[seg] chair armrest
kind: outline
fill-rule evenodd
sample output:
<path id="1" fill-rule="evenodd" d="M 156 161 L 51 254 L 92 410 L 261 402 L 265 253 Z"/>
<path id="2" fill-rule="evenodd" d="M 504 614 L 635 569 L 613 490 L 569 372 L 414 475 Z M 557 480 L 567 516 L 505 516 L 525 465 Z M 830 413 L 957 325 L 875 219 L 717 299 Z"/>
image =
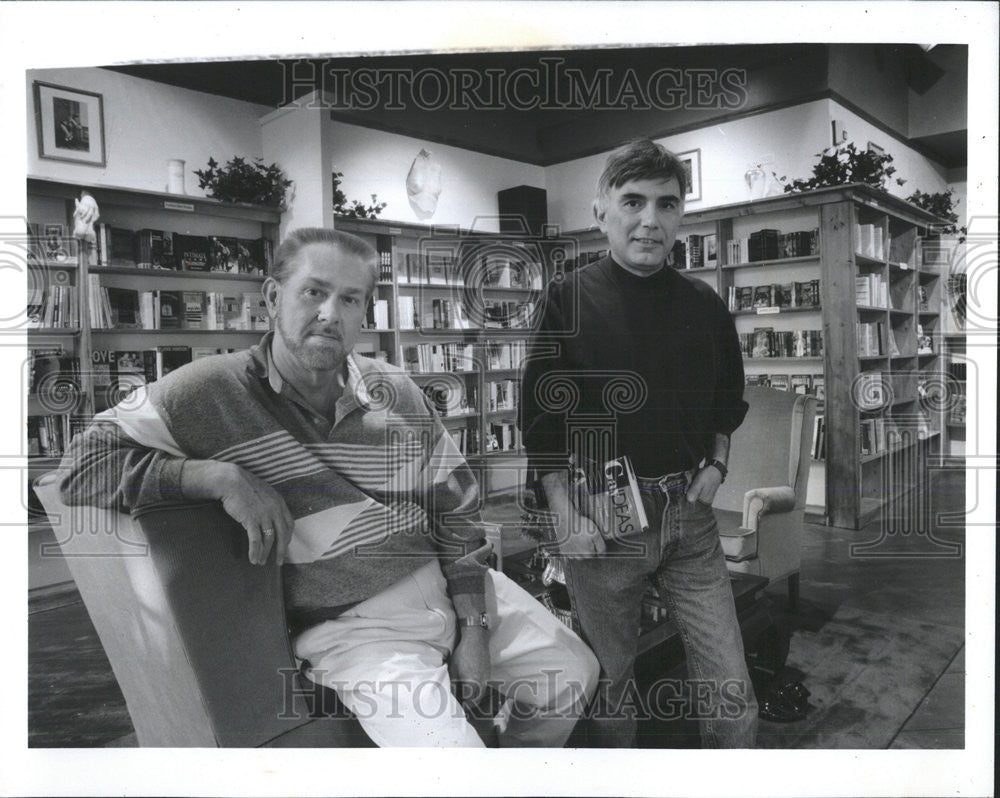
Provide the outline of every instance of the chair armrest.
<path id="1" fill-rule="evenodd" d="M 744 527 L 739 527 L 724 530 L 720 529 L 720 541 L 727 561 L 738 562 L 755 559 L 758 555 L 758 539 L 756 530 Z"/>
<path id="2" fill-rule="evenodd" d="M 760 516 L 769 514 L 791 512 L 795 507 L 796 498 L 794 489 L 789 486 L 778 486 L 776 487 L 756 488 L 746 492 L 744 496 L 743 515 L 743 527 L 757 532 Z"/>

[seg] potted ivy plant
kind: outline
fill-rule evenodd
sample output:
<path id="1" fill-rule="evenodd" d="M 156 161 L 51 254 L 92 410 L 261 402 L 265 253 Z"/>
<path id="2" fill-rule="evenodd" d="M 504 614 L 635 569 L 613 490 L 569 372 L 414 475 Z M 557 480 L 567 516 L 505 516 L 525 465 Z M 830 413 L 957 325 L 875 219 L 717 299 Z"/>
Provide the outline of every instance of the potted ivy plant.
<path id="1" fill-rule="evenodd" d="M 226 202 L 237 203 L 245 203 L 275 207 L 283 206 L 287 191 L 292 184 L 277 164 L 265 165 L 260 157 L 250 161 L 237 156 L 227 162 L 225 166 L 220 166 L 213 156 L 209 158 L 207 170 L 194 170 L 199 179 L 199 187 L 207 190 L 210 197 Z"/>

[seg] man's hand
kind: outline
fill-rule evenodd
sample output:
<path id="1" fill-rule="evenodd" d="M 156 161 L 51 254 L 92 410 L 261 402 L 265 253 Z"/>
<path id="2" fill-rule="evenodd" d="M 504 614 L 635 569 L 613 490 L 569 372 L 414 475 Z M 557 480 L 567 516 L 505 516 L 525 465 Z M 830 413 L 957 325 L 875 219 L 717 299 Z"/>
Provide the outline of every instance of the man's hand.
<path id="1" fill-rule="evenodd" d="M 277 564 L 282 564 L 291 537 L 294 521 L 285 501 L 269 484 L 237 465 L 214 460 L 188 460 L 182 473 L 182 493 L 189 499 L 215 499 L 220 501 L 225 511 L 246 530 L 249 546 L 249 560 L 251 564 L 262 565 L 266 562 L 272 548 L 276 549 Z"/>
<path id="2" fill-rule="evenodd" d="M 569 506 L 560 514 L 556 524 L 556 542 L 560 556 L 572 559 L 580 559 L 597 556 L 605 553 L 606 549 L 605 543 L 599 527 L 594 521 L 578 512 L 573 506 Z"/>
<path id="3" fill-rule="evenodd" d="M 712 504 L 716 493 L 723 480 L 721 472 L 713 466 L 707 466 L 696 473 L 688 490 L 686 496 L 687 501 L 691 503 L 698 501 L 708 505 Z"/>
<path id="4" fill-rule="evenodd" d="M 449 672 L 458 697 L 464 703 L 476 703 L 481 700 L 486 691 L 491 665 L 487 628 L 475 627 L 462 627 L 459 640 L 449 660 Z"/>
<path id="5" fill-rule="evenodd" d="M 561 471 L 544 474 L 541 480 L 550 510 L 556 517 L 555 525 L 556 543 L 560 555 L 572 559 L 580 559 L 604 554 L 606 548 L 600 528 L 596 522 L 580 512 L 571 500 L 567 474 Z M 590 503 L 592 511 L 596 511 L 596 501 Z"/>

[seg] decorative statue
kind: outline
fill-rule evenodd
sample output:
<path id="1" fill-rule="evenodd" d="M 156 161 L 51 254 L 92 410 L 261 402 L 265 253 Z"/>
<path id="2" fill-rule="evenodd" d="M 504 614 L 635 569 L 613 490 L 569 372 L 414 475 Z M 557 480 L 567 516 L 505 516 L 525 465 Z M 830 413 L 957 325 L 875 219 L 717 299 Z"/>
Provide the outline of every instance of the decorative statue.
<path id="1" fill-rule="evenodd" d="M 73 217 L 74 221 L 73 236 L 78 239 L 93 244 L 97 241 L 94 226 L 99 218 L 99 209 L 95 200 L 88 192 L 83 190 L 80 198 L 74 201 L 75 205 Z"/>
<path id="2" fill-rule="evenodd" d="M 424 220 L 431 218 L 435 212 L 440 194 L 442 190 L 441 177 L 442 166 L 433 160 L 430 153 L 425 150 L 421 149 L 410 168 L 406 180 L 406 187 L 409 204 L 419 219 Z"/>

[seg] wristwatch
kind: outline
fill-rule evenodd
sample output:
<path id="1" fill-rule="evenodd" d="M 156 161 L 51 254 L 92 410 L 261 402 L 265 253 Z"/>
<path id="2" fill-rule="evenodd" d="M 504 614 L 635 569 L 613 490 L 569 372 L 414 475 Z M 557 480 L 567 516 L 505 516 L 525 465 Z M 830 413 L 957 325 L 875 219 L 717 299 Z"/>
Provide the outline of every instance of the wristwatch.
<path id="1" fill-rule="evenodd" d="M 706 463 L 705 467 L 713 466 L 721 473 L 722 477 L 722 481 L 724 482 L 728 474 L 728 470 L 725 464 L 719 460 L 713 458 Z"/>
<path id="2" fill-rule="evenodd" d="M 471 627 L 481 627 L 488 630 L 490 627 L 489 616 L 485 611 L 476 615 L 466 616 L 459 619 L 459 625 L 464 628 Z"/>

